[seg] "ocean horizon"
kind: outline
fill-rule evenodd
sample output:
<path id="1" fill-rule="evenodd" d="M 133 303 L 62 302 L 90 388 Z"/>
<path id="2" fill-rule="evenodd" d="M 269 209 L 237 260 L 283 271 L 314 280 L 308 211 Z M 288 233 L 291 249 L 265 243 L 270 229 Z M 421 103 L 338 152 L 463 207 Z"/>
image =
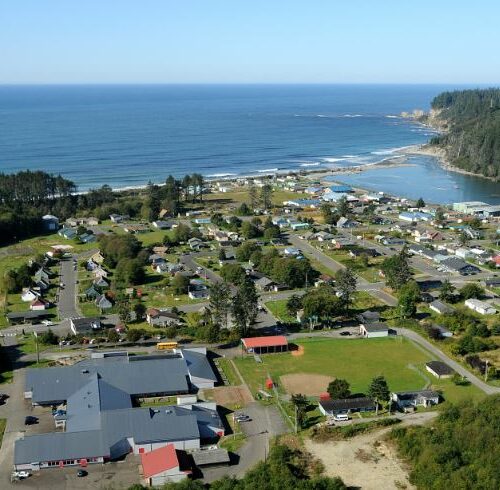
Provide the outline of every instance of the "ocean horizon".
<path id="1" fill-rule="evenodd" d="M 177 177 L 196 172 L 211 178 L 306 170 L 321 170 L 368 165 L 404 154 L 404 147 L 427 142 L 434 132 L 428 128 L 400 117 L 401 111 L 428 110 L 433 96 L 454 86 L 436 85 L 152 85 L 0 85 L 0 171 L 7 173 L 28 169 L 60 174 L 76 183 L 80 192 L 106 184 L 114 188 L 138 187 L 151 182 L 162 183 L 170 173 Z M 464 191 L 463 199 L 497 200 L 488 185 L 480 178 L 470 194 Z M 426 183 L 422 181 L 422 195 L 429 200 L 439 199 L 439 193 L 429 193 Z M 439 167 L 431 157 L 420 157 L 415 164 L 422 162 Z M 363 175 L 381 175 L 382 169 L 366 171 Z M 403 169 L 394 167 L 391 175 L 397 175 Z M 409 195 L 404 188 L 399 189 L 401 195 Z M 452 184 L 454 198 L 458 189 Z M 418 182 L 405 183 L 420 187 Z"/>

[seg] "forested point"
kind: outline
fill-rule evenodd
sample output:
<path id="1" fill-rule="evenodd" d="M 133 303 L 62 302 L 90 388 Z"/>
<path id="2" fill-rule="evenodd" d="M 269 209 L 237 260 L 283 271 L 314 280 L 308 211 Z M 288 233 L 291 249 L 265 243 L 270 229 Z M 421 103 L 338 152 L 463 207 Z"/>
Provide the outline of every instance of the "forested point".
<path id="1" fill-rule="evenodd" d="M 396 428 L 391 434 L 396 441 L 403 456 L 409 463 L 412 468 L 409 481 L 421 489 L 464 489 L 487 490 L 500 488 L 500 396 L 496 395 L 474 403 L 470 401 L 446 407 L 432 426 Z"/>
<path id="2" fill-rule="evenodd" d="M 442 135 L 432 138 L 431 144 L 443 147 L 451 164 L 461 169 L 492 178 L 500 179 L 500 89 L 485 89 L 467 90 L 448 92 L 444 92 L 434 98 L 431 104 L 432 109 L 437 112 L 436 117 L 440 124 L 444 124 L 446 130 Z"/>

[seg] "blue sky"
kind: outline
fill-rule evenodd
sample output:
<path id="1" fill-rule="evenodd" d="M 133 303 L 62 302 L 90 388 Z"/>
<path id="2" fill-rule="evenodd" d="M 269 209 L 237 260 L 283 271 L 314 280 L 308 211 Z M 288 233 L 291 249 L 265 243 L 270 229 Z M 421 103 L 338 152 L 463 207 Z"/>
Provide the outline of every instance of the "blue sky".
<path id="1" fill-rule="evenodd" d="M 487 0 L 396 0 L 79 0 L 0 0 L 0 83 L 427 83 L 464 83 L 491 84 L 500 82 L 500 66 L 498 62 L 500 2 Z"/>

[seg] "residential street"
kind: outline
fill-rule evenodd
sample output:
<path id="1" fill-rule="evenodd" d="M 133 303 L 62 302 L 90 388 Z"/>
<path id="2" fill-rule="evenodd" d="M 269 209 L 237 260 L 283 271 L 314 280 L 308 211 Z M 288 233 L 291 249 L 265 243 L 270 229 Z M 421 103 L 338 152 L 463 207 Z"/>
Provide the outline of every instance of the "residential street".
<path id="1" fill-rule="evenodd" d="M 59 289 L 59 297 L 58 308 L 60 319 L 64 320 L 81 316 L 78 309 L 76 301 L 77 291 L 77 286 L 76 282 L 78 277 L 78 274 L 74 266 L 73 258 L 69 259 L 61 260 L 60 273 L 60 282 L 65 285 Z"/>

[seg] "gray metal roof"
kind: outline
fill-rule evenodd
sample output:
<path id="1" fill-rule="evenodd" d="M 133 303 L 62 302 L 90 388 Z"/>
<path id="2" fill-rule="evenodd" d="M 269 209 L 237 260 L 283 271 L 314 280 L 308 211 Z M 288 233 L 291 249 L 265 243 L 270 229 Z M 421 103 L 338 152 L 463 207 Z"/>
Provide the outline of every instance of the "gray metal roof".
<path id="1" fill-rule="evenodd" d="M 229 456 L 228 451 L 222 448 L 207 450 L 202 450 L 191 453 L 196 466 L 200 466 L 216 464 L 229 464 L 230 460 Z"/>
<path id="2" fill-rule="evenodd" d="M 56 461 L 71 459 L 77 459 L 100 456 L 109 456 L 109 446 L 104 441 L 102 432 L 97 430 L 92 431 L 72 432 L 56 432 L 31 435 L 16 441 L 14 452 L 14 464 L 28 464 L 33 462 Z"/>
<path id="3" fill-rule="evenodd" d="M 186 362 L 190 375 L 199 378 L 207 379 L 216 382 L 217 378 L 205 354 L 191 350 L 186 349 L 181 352 Z"/>
<path id="4" fill-rule="evenodd" d="M 198 427 L 197 417 L 192 413 L 179 414 L 173 406 L 160 406 L 152 408 L 136 408 L 102 412 L 101 417 L 103 429 L 107 443 L 111 447 L 126 438 L 133 437 L 135 444 L 154 442 L 199 439 L 200 435 Z"/>
<path id="5" fill-rule="evenodd" d="M 152 394 L 159 393 L 184 393 L 189 391 L 187 379 L 188 373 L 187 363 L 181 358 L 157 358 L 149 359 L 145 358 L 132 362 L 126 357 L 114 357 L 101 359 L 90 359 L 68 367 L 59 367 L 39 369 L 28 369 L 26 377 L 26 391 L 33 391 L 33 402 L 42 404 L 66 400 L 82 386 L 90 380 L 92 375 L 98 373 L 100 378 L 110 385 L 130 395 Z"/>

